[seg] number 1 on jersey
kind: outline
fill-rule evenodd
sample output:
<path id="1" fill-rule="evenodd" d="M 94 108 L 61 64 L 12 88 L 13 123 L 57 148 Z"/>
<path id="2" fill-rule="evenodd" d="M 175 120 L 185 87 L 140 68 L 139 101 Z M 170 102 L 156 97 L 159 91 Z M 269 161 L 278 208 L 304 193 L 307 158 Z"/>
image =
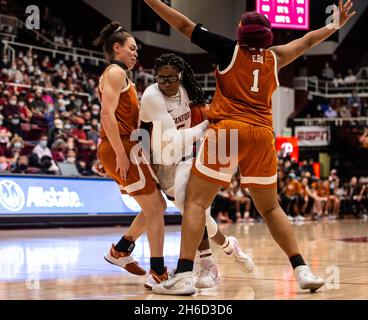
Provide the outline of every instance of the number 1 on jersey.
<path id="1" fill-rule="evenodd" d="M 251 86 L 251 91 L 254 92 L 258 93 L 259 91 L 259 86 L 258 88 L 259 82 L 259 71 L 260 71 L 259 69 L 255 69 L 253 72 L 254 80 L 252 88 Z"/>

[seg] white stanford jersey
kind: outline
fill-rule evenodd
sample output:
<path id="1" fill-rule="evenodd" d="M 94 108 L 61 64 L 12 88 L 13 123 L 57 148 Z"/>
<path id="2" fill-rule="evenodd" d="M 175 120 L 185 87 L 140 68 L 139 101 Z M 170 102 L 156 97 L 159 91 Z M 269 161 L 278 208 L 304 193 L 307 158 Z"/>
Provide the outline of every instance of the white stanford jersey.
<path id="1" fill-rule="evenodd" d="M 145 96 L 149 96 L 150 100 L 154 99 L 159 100 L 165 105 L 167 111 L 173 119 L 177 129 L 186 129 L 190 128 L 191 122 L 191 118 L 190 103 L 189 98 L 185 89 L 180 85 L 178 94 L 172 97 L 168 97 L 163 94 L 160 90 L 157 83 L 147 88 L 141 100 L 144 101 Z M 141 108 L 146 108 L 145 104 L 142 102 Z M 146 113 L 146 110 L 140 112 L 142 113 Z"/>
<path id="2" fill-rule="evenodd" d="M 142 97 L 140 111 L 140 120 L 145 123 L 152 123 L 151 142 L 151 158 L 153 167 L 163 190 L 173 186 L 175 175 L 175 168 L 182 158 L 191 154 L 193 149 L 193 143 L 199 139 L 203 134 L 208 125 L 208 121 L 191 128 L 191 112 L 189 104 L 189 99 L 185 89 L 181 86 L 178 93 L 175 97 L 167 97 L 160 91 L 158 84 L 154 84 L 146 89 Z"/>
<path id="3" fill-rule="evenodd" d="M 146 123 L 152 123 L 153 125 L 151 136 L 152 159 L 154 164 L 160 164 L 171 165 L 176 164 L 185 156 L 187 156 L 187 151 L 192 149 L 193 142 L 200 138 L 203 133 L 203 125 L 199 125 L 191 129 L 191 113 L 188 96 L 185 89 L 180 86 L 178 94 L 172 97 L 165 96 L 160 90 L 158 84 L 154 84 L 146 89 L 142 97 L 140 111 L 140 120 Z M 175 159 L 164 159 L 162 155 L 163 150 L 168 151 L 165 147 L 169 144 L 168 137 L 171 139 L 171 142 L 175 141 L 174 146 L 176 152 L 173 150 L 172 154 L 175 155 Z"/>

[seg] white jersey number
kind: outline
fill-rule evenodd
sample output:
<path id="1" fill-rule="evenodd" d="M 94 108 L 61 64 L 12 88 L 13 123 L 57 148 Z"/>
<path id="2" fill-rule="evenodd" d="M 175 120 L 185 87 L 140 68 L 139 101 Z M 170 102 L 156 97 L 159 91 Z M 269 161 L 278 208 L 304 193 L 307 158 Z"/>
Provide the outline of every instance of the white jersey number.
<path id="1" fill-rule="evenodd" d="M 251 88 L 251 91 L 254 92 L 258 93 L 259 91 L 259 86 L 258 88 L 259 82 L 259 71 L 261 70 L 257 69 L 253 71 L 254 80 L 253 85 Z"/>

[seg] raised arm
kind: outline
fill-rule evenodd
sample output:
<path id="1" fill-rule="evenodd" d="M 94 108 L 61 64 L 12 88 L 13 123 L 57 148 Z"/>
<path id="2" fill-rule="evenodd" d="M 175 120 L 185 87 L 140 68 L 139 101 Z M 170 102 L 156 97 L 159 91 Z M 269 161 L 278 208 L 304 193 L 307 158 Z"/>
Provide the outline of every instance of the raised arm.
<path id="1" fill-rule="evenodd" d="M 334 10 L 333 18 L 333 22 L 322 28 L 308 33 L 303 37 L 295 40 L 285 45 L 275 46 L 270 48 L 270 50 L 274 51 L 278 59 L 278 66 L 279 70 L 292 62 L 305 53 L 309 49 L 317 45 L 325 40 L 346 24 L 348 20 L 356 14 L 356 11 L 350 13 L 353 6 L 352 0 L 347 0 L 343 6 L 343 0 L 339 0 L 339 7 Z"/>
<path id="2" fill-rule="evenodd" d="M 187 17 L 174 9 L 168 6 L 159 0 L 145 0 L 146 4 L 152 8 L 158 15 L 170 25 L 178 31 L 182 33 L 186 36 L 190 38 L 196 25 L 196 24 Z"/>

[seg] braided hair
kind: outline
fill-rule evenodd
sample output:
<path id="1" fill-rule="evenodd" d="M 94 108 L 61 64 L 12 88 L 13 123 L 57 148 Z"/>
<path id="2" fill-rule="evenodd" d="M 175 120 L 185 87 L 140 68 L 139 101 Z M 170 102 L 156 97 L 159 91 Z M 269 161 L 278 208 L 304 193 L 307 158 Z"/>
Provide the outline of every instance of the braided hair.
<path id="1" fill-rule="evenodd" d="M 181 82 L 187 92 L 189 98 L 193 104 L 205 104 L 205 98 L 202 89 L 196 80 L 192 69 L 186 61 L 180 57 L 172 53 L 162 54 L 162 55 L 155 59 L 155 63 L 154 68 L 156 75 L 162 67 L 170 65 L 175 67 L 178 71 L 182 73 L 182 78 Z"/>

